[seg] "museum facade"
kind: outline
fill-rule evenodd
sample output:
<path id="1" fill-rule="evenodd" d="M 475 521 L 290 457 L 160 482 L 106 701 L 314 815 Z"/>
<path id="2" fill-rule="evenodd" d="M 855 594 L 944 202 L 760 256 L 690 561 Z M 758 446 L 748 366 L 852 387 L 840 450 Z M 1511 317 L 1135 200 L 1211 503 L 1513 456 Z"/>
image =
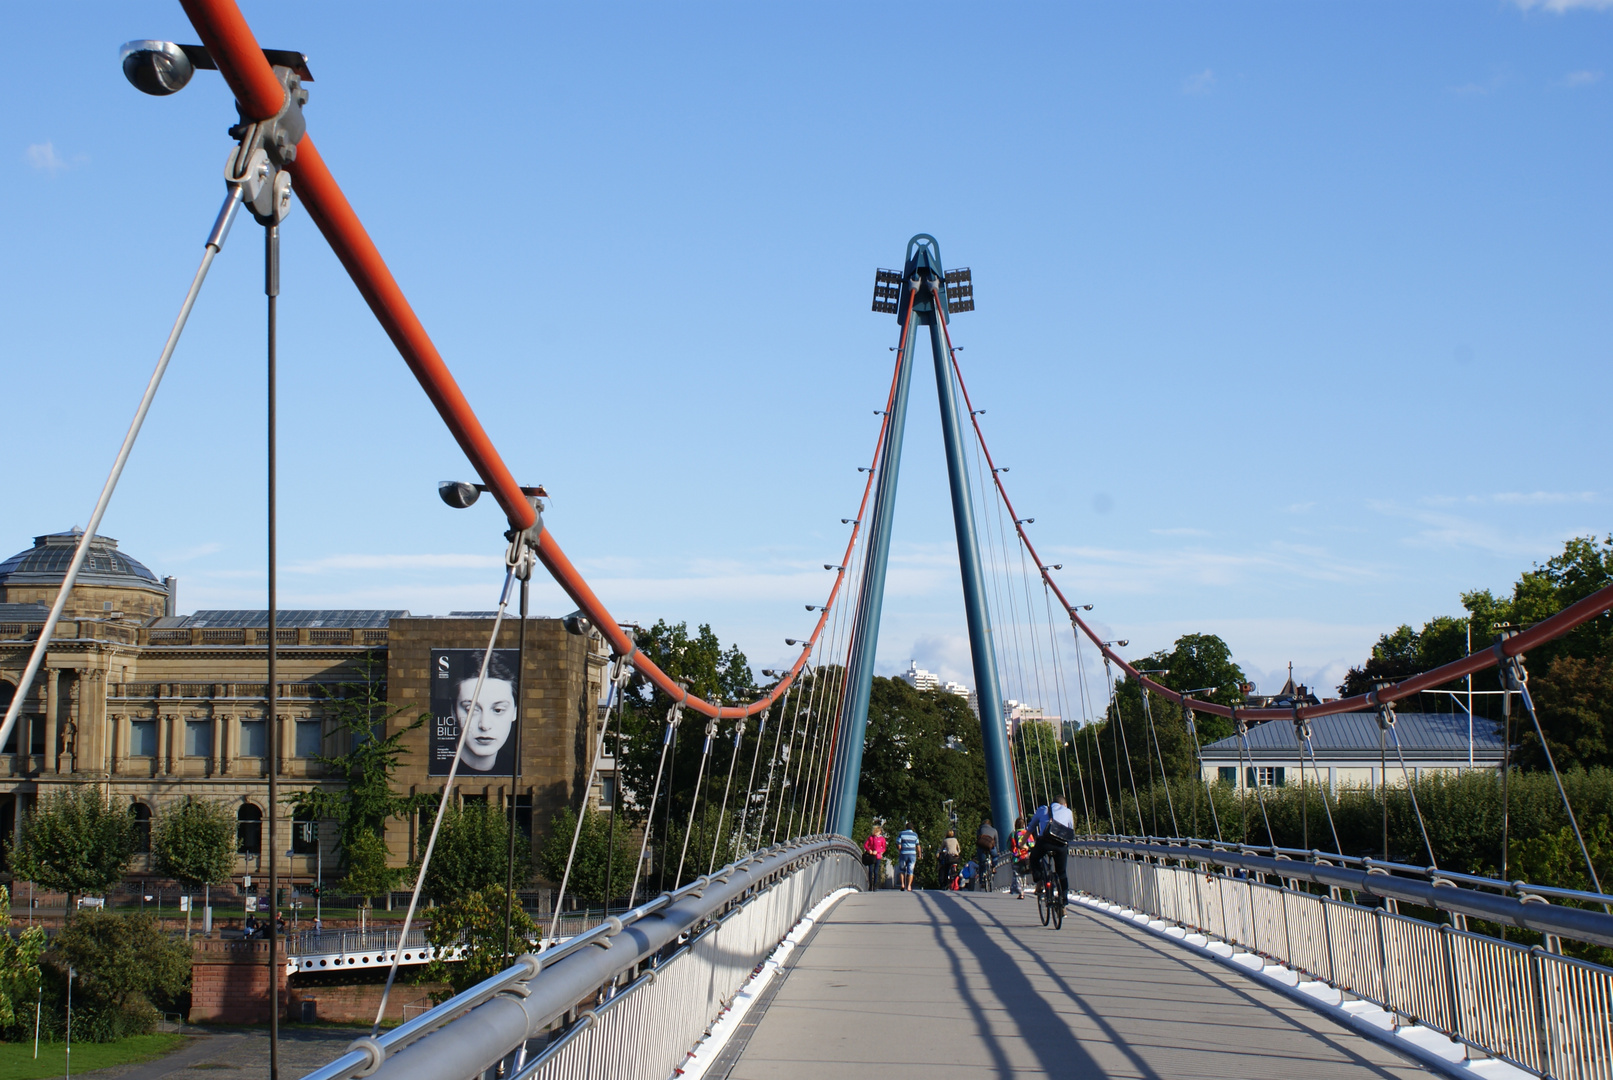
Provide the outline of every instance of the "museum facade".
<path id="1" fill-rule="evenodd" d="M 267 682 L 268 630 L 265 610 L 177 612 L 178 581 L 161 579 L 106 537 L 97 536 L 9 740 L 0 750 L 0 856 L 11 848 L 32 805 L 54 789 L 100 784 L 134 816 L 145 849 L 152 824 L 170 805 L 191 795 L 226 803 L 237 816 L 237 877 L 265 873 L 268 770 L 277 765 L 281 798 L 275 825 L 282 873 L 301 883 L 337 868 L 334 827 L 292 821 L 286 795 L 339 784 L 318 759 L 348 750 L 335 699 L 354 683 L 384 671 L 391 730 L 430 716 L 404 738 L 407 751 L 393 779 L 400 792 L 440 793 L 445 781 L 432 744 L 458 740 L 448 669 L 487 647 L 491 612 L 422 618 L 403 610 L 288 610 L 277 613 L 277 693 L 271 718 Z M 520 730 L 519 768 L 507 730 L 485 732 L 490 721 L 474 721 L 468 741 L 501 742 L 481 768 L 461 766 L 455 797 L 514 809 L 536 852 L 554 813 L 577 804 L 598 736 L 598 710 L 609 657 L 597 633 L 572 634 L 558 617 L 528 619 L 524 659 L 518 655 L 519 618 L 504 622 L 495 649 L 507 701 L 487 714 L 510 710 Z M 0 709 L 10 705 L 81 533 L 36 536 L 34 545 L 0 564 Z M 389 822 L 386 835 L 394 866 L 408 863 L 422 825 L 416 820 Z M 614 779 L 609 760 L 588 796 L 595 804 Z M 149 856 L 143 849 L 131 870 L 132 878 L 150 877 Z M 270 722 L 278 729 L 278 762 L 268 757 Z"/>

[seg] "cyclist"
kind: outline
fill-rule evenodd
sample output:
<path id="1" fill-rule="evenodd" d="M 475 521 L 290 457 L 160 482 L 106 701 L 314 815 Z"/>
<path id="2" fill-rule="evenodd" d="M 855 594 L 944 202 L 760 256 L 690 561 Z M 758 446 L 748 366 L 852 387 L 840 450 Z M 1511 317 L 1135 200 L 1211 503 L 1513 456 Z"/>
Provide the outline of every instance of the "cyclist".
<path id="1" fill-rule="evenodd" d="M 1063 796 L 1059 796 L 1048 806 L 1039 808 L 1034 820 L 1040 824 L 1030 858 L 1032 868 L 1039 884 L 1043 855 L 1051 856 L 1054 864 L 1061 898 L 1068 896 L 1067 867 L 1068 842 L 1074 838 L 1074 818 Z"/>
<path id="2" fill-rule="evenodd" d="M 988 818 L 983 821 L 978 831 L 975 862 L 978 868 L 975 877 L 976 889 L 983 891 L 992 891 L 994 884 L 993 862 L 994 854 L 999 842 L 999 835 Z"/>

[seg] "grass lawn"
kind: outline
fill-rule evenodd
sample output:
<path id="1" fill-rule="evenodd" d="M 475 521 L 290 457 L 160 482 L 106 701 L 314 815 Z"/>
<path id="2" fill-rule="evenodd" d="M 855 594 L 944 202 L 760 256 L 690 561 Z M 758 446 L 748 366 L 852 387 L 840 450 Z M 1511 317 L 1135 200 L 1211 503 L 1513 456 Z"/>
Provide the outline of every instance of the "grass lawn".
<path id="1" fill-rule="evenodd" d="M 129 1037 L 112 1043 L 75 1043 L 72 1049 L 71 1062 L 73 1075 L 112 1066 L 146 1061 L 176 1050 L 187 1041 L 186 1036 L 175 1034 L 152 1034 Z M 65 1046 L 61 1043 L 40 1043 L 38 1060 L 33 1057 L 32 1040 L 21 1043 L 0 1042 L 0 1076 L 10 1080 L 45 1080 L 63 1076 L 66 1064 Z"/>

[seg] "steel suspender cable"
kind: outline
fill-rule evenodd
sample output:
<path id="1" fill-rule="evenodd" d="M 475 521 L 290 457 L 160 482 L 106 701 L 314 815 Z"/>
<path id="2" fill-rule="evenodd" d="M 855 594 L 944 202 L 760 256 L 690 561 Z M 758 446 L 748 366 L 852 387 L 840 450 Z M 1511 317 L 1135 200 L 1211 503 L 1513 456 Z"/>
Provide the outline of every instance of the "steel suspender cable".
<path id="1" fill-rule="evenodd" d="M 526 534 L 517 533 L 506 556 L 506 573 L 488 644 L 481 661 L 476 682 L 471 696 L 472 712 L 461 722 L 455 755 L 445 782 L 414 886 L 399 938 L 400 945 L 407 940 L 420 895 L 430 864 L 445 812 L 451 800 L 465 741 L 475 716 L 491 658 L 509 601 L 511 586 L 520 563 L 531 558 Z M 372 1038 L 378 1033 L 402 953 L 401 948 L 393 952 L 386 982 L 371 1033 Z"/>
<path id="2" fill-rule="evenodd" d="M 1091 756 L 1096 757 L 1099 763 L 1099 774 L 1102 781 L 1104 798 L 1111 824 L 1111 835 L 1118 835 L 1121 831 L 1116 822 L 1114 811 L 1114 803 L 1110 800 L 1108 786 L 1106 765 L 1103 760 L 1097 732 L 1091 729 L 1096 727 L 1095 723 L 1088 726 L 1088 730 L 1092 730 L 1092 741 Z M 1079 638 L 1077 655 L 1079 663 L 1081 658 Z"/>
<path id="3" fill-rule="evenodd" d="M 1258 804 L 1266 830 L 1268 844 L 1275 851 L 1277 845 L 1268 814 L 1258 773 L 1253 764 L 1252 750 L 1249 746 L 1247 738 L 1247 724 L 1239 720 L 1234 709 L 1234 719 L 1242 750 L 1247 753 L 1251 764 L 1245 779 L 1252 779 Z"/>
<path id="4" fill-rule="evenodd" d="M 795 745 L 796 736 L 800 731 L 800 716 L 802 705 L 802 699 L 806 691 L 806 679 L 802 678 L 797 680 L 795 709 L 792 715 L 790 737 L 785 746 L 781 762 L 783 774 L 780 779 L 779 801 L 774 813 L 774 824 L 769 843 L 777 843 L 780 829 L 785 820 L 784 790 L 789 788 L 792 805 L 795 797 L 790 775 L 791 766 L 799 767 Z"/>
<path id="5" fill-rule="evenodd" d="M 559 889 L 552 904 L 549 939 L 556 938 L 561 909 L 569 884 L 569 880 L 577 847 L 586 817 L 588 800 L 604 754 L 611 713 L 607 710 L 605 722 L 600 729 L 586 782 L 582 787 L 573 835 Z M 525 620 L 526 582 L 522 581 L 522 600 L 523 630 Z M 508 955 L 508 927 L 506 927 L 506 955 Z M 604 903 L 609 904 L 608 890 Z M 514 829 L 512 809 L 511 829 Z M 613 677 L 613 688 L 617 680 Z"/>
<path id="6" fill-rule="evenodd" d="M 277 986 L 279 945 L 278 850 L 276 822 L 279 815 L 278 778 L 282 745 L 278 711 L 277 542 L 277 302 L 279 290 L 279 225 L 272 221 L 265 223 L 266 367 L 266 621 L 267 625 L 266 688 L 270 759 L 268 773 L 268 830 L 269 857 L 268 940 L 269 986 Z M 278 1080 L 278 1055 L 279 1011 L 277 997 L 270 1011 L 270 1080 Z"/>
<path id="7" fill-rule="evenodd" d="M 1214 791 L 1203 764 L 1202 748 L 1197 735 L 1191 707 L 1184 704 L 1183 709 L 1184 724 L 1189 738 L 1194 748 L 1200 774 L 1209 806 L 1218 843 L 1223 840 L 1223 836 L 1214 799 Z M 1196 809 L 1197 797 L 1195 793 L 1195 812 L 1194 831 L 1196 836 L 1198 827 Z"/>
<path id="8" fill-rule="evenodd" d="M 710 755 L 718 722 L 717 717 L 709 717 L 704 732 L 703 747 L 691 800 L 690 812 L 683 839 L 677 871 L 674 877 L 674 889 L 682 886 L 682 875 L 690 840 L 693 834 L 696 814 L 699 805 L 706 764 Z"/>
<path id="9" fill-rule="evenodd" d="M 1147 833 L 1147 827 L 1142 817 L 1140 801 L 1137 794 L 1134 772 L 1123 720 L 1110 665 L 1107 656 L 1105 662 L 1105 673 L 1110 695 L 1110 705 L 1113 715 L 1113 722 L 1118 732 L 1118 738 L 1116 742 L 1117 768 L 1117 787 L 1122 782 L 1119 773 L 1119 756 L 1123 748 L 1127 774 L 1130 779 L 1140 832 Z M 1122 823 L 1124 823 L 1124 795 L 1122 791 Z"/>
<path id="10" fill-rule="evenodd" d="M 604 903 L 606 911 L 614 894 L 613 887 L 614 881 L 616 820 L 621 799 L 622 781 L 621 768 L 622 726 L 626 690 L 633 671 L 632 658 L 637 652 L 636 644 L 627 656 L 619 656 L 616 661 L 616 671 L 612 682 L 616 708 L 616 738 L 612 746 L 612 756 L 615 767 L 613 772 L 612 793 L 607 843 L 606 876 Z M 607 714 L 607 727 L 610 720 Z"/>
<path id="11" fill-rule="evenodd" d="M 736 858 L 742 858 L 749 854 L 748 835 L 748 821 L 751 804 L 755 793 L 754 783 L 761 749 L 765 740 L 766 728 L 771 710 L 764 710 L 759 719 L 749 777 L 746 784 L 744 801 L 737 829 L 738 841 L 736 849 Z"/>
<path id="12" fill-rule="evenodd" d="M 1438 865 L 1416 794 L 1416 784 L 1409 770 L 1394 722 L 1394 714 L 1392 705 L 1386 705 L 1382 707 L 1388 714 L 1389 733 L 1393 738 L 1407 788 L 1429 858 L 1429 868 L 1437 870 Z"/>
<path id="13" fill-rule="evenodd" d="M 1335 852 L 1342 852 L 1342 847 L 1331 812 L 1330 801 L 1330 785 L 1324 783 L 1312 741 L 1309 720 L 1302 720 L 1304 727 L 1303 742 L 1310 756 L 1312 764 L 1322 796 L 1322 801 L 1333 840 Z M 1303 759 L 1300 767 L 1303 772 Z"/>
<path id="14" fill-rule="evenodd" d="M 717 854 L 722 838 L 722 829 L 726 814 L 726 810 L 731 790 L 735 765 L 740 755 L 745 727 L 745 717 L 737 717 L 729 769 L 724 791 L 723 800 L 714 835 L 711 857 L 708 863 L 708 876 L 714 871 Z"/>
<path id="15" fill-rule="evenodd" d="M 1500 663 L 1506 689 L 1517 693 L 1532 724 L 1563 804 L 1566 815 L 1586 864 L 1589 879 L 1595 892 L 1602 893 L 1599 878 L 1561 779 L 1539 720 L 1527 684 L 1527 674 L 1521 656 L 1515 655 Z M 1495 650 L 1500 653 L 1500 641 Z"/>
<path id="16" fill-rule="evenodd" d="M 503 944 L 503 955 L 509 958 L 516 882 L 514 878 L 516 843 L 518 828 L 517 813 L 522 765 L 522 713 L 518 702 L 514 730 L 514 755 L 508 807 L 506 886 Z M 518 693 L 525 677 L 526 643 L 531 565 L 527 564 L 520 568 L 525 573 L 519 573 L 519 620 L 517 653 Z"/>
<path id="17" fill-rule="evenodd" d="M 241 204 L 240 186 L 232 185 L 206 239 L 203 256 L 172 327 L 84 531 L 78 541 L 60 587 L 45 620 L 0 726 L 0 745 L 4 745 L 11 734 L 44 659 L 54 633 L 125 466 L 213 261 L 221 249 Z"/>
<path id="18" fill-rule="evenodd" d="M 1152 715 L 1149 701 L 1150 691 L 1145 687 L 1140 687 L 1150 736 L 1153 740 L 1155 755 L 1159 766 L 1161 781 L 1165 794 L 1174 836 L 1179 838 L 1181 834 L 1175 813 L 1173 800 L 1155 725 Z M 1151 790 L 1151 802 L 1155 800 Z"/>
<path id="19" fill-rule="evenodd" d="M 668 710 L 666 731 L 663 740 L 663 748 L 659 760 L 651 798 L 646 817 L 645 830 L 641 839 L 641 847 L 635 870 L 628 903 L 629 910 L 635 905 L 638 885 L 642 871 L 661 781 L 676 728 L 681 719 L 683 704 L 679 700 Z M 665 857 L 663 850 L 660 862 L 664 865 Z M 663 849 L 666 842 L 663 837 Z"/>

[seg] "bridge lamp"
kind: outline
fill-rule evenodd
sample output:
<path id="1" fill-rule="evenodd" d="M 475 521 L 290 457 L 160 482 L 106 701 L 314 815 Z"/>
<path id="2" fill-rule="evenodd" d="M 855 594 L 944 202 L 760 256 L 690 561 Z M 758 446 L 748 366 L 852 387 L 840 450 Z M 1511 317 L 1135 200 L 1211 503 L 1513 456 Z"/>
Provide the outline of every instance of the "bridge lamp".
<path id="1" fill-rule="evenodd" d="M 830 571 L 836 571 L 838 572 L 846 570 L 844 566 L 829 564 L 824 564 L 824 569 Z"/>
<path id="2" fill-rule="evenodd" d="M 858 467 L 857 470 L 859 473 L 870 472 L 872 468 L 868 467 Z"/>
<path id="3" fill-rule="evenodd" d="M 136 40 L 124 44 L 120 50 L 120 65 L 126 78 L 136 89 L 153 96 L 166 96 L 176 93 L 187 85 L 197 69 L 217 70 L 217 65 L 205 46 L 177 44 L 172 42 L 151 40 Z M 303 82 L 315 81 L 308 69 L 306 55 L 293 50 L 263 49 L 263 56 L 271 65 L 290 69 Z"/>
<path id="4" fill-rule="evenodd" d="M 873 414 L 877 416 L 881 416 L 886 415 L 885 410 L 873 410 Z"/>
<path id="5" fill-rule="evenodd" d="M 1170 669 L 1166 668 L 1162 669 L 1135 669 L 1138 674 L 1163 675 L 1169 674 Z"/>
<path id="6" fill-rule="evenodd" d="M 1092 604 L 1086 604 L 1082 605 L 1074 605 L 1081 610 L 1089 611 L 1092 610 L 1093 606 Z"/>
<path id="7" fill-rule="evenodd" d="M 983 409 L 976 410 L 972 410 L 970 415 L 985 415 L 987 410 Z"/>
<path id="8" fill-rule="evenodd" d="M 1034 523 L 1035 519 L 1033 518 L 1026 518 L 1024 519 L 1015 519 L 1015 524 L 1017 525 Z"/>
<path id="9" fill-rule="evenodd" d="M 592 629 L 593 623 L 586 614 L 579 609 L 567 616 L 562 620 L 564 627 L 569 634 L 576 635 L 584 635 Z"/>
<path id="10" fill-rule="evenodd" d="M 444 481 L 438 483 L 438 494 L 444 503 L 455 509 L 466 509 L 473 505 L 479 498 L 481 494 L 491 490 L 487 485 L 467 482 Z M 524 486 L 520 488 L 522 494 L 530 498 L 547 498 L 547 491 L 540 485 L 533 487 Z"/>
<path id="11" fill-rule="evenodd" d="M 1105 647 L 1125 647 L 1129 645 L 1129 640 L 1123 639 L 1116 639 L 1118 640 L 1106 641 L 1099 643 Z"/>
<path id="12" fill-rule="evenodd" d="M 841 524 L 860 524 L 860 519 L 841 519 Z"/>
<path id="13" fill-rule="evenodd" d="M 786 638 L 786 644 L 790 646 L 801 645 L 808 645 L 811 643 L 806 640 L 801 640 L 790 638 Z"/>
<path id="14" fill-rule="evenodd" d="M 809 604 L 805 605 L 805 609 L 810 612 L 818 609 L 818 605 Z"/>
<path id="15" fill-rule="evenodd" d="M 994 467 L 992 470 L 993 473 L 1004 473 L 1010 471 L 1010 467 Z"/>
<path id="16" fill-rule="evenodd" d="M 1062 564 L 1052 564 L 1047 566 L 1043 566 L 1039 568 L 1043 573 L 1053 570 L 1062 570 Z"/>
<path id="17" fill-rule="evenodd" d="M 1182 691 L 1180 692 L 1184 698 L 1190 697 L 1197 694 L 1212 692 L 1221 688 L 1212 686 Z"/>

